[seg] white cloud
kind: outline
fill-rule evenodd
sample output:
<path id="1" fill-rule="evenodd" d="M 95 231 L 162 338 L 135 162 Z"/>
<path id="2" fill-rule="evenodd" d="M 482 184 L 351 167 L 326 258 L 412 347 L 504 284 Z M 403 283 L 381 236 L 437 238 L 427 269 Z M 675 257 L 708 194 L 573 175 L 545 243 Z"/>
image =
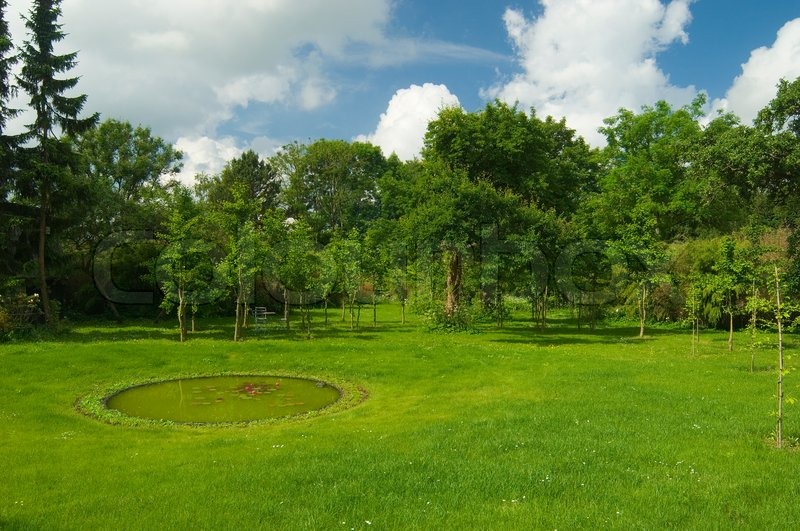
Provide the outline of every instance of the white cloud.
<path id="1" fill-rule="evenodd" d="M 714 101 L 713 107 L 718 110 L 732 111 L 746 123 L 751 122 L 757 115 L 776 95 L 776 86 L 781 78 L 791 81 L 800 76 L 800 17 L 785 24 L 779 31 L 772 47 L 761 47 L 752 52 L 747 63 L 742 65 L 742 72 L 734 81 L 725 98 Z"/>
<path id="2" fill-rule="evenodd" d="M 172 52 L 178 52 L 187 51 L 190 46 L 190 39 L 185 33 L 178 31 L 166 31 L 154 33 L 152 32 L 138 33 L 131 34 L 133 48 L 141 51 L 162 50 L 168 50 Z"/>
<path id="3" fill-rule="evenodd" d="M 314 109 L 333 101 L 337 91 L 330 77 L 331 66 L 344 59 L 350 46 L 386 42 L 385 31 L 391 11 L 392 0 L 240 0 L 233 2 L 218 0 L 63 0 L 61 21 L 68 36 L 62 44 L 63 51 L 79 51 L 78 64 L 73 73 L 82 77 L 77 90 L 89 95 L 86 111 L 121 117 L 150 125 L 157 134 L 171 140 L 184 136 L 215 136 L 217 127 L 241 108 L 253 102 L 276 103 L 304 110 Z M 5 14 L 10 23 L 14 42 L 19 44 L 28 37 L 18 14 L 29 12 L 31 0 L 10 0 Z"/>
<path id="4" fill-rule="evenodd" d="M 244 116 L 258 103 L 275 106 L 283 113 L 312 111 L 333 103 L 348 81 L 337 68 L 376 68 L 420 62 L 488 62 L 502 59 L 498 56 L 475 47 L 431 40 L 389 36 L 389 21 L 397 0 L 63 0 L 61 23 L 68 36 L 57 48 L 58 53 L 78 51 L 78 66 L 70 73 L 81 77 L 75 92 L 88 94 L 86 113 L 99 112 L 105 117 L 115 117 L 150 126 L 155 134 L 170 142 L 180 141 L 186 153 L 186 176 L 218 167 L 220 158 L 246 142 L 241 137 L 225 139 L 239 123 L 258 123 L 258 131 L 247 131 L 247 136 L 272 134 L 263 116 Z M 31 0 L 9 0 L 6 12 L 15 44 L 21 44 L 28 36 L 19 15 L 29 13 Z M 20 132 L 31 117 L 25 116 L 9 124 L 9 132 Z"/>
<path id="5" fill-rule="evenodd" d="M 195 182 L 195 177 L 199 174 L 215 175 L 219 173 L 229 161 L 239 156 L 247 149 L 251 149 L 264 158 L 274 155 L 284 143 L 265 136 L 256 137 L 250 142 L 249 146 L 241 147 L 234 137 L 225 137 L 218 139 L 205 136 L 199 137 L 180 137 L 174 146 L 183 153 L 183 168 L 174 178 L 191 187 Z"/>
<path id="6" fill-rule="evenodd" d="M 220 139 L 214 139 L 204 136 L 192 138 L 182 137 L 177 140 L 174 146 L 184 154 L 184 164 L 181 172 L 176 176 L 178 180 L 190 186 L 195 183 L 195 176 L 202 173 L 212 175 L 219 173 L 228 161 L 240 155 L 244 151 L 236 145 L 235 139 L 228 137 Z"/>
<path id="7" fill-rule="evenodd" d="M 414 85 L 397 91 L 389 102 L 386 112 L 381 115 L 376 131 L 369 135 L 358 137 L 359 141 L 369 141 L 381 148 L 385 155 L 396 153 L 401 160 L 410 160 L 419 156 L 429 121 L 435 118 L 443 107 L 460 106 L 458 98 L 450 92 L 445 85 L 426 83 L 422 86 Z"/>
<path id="8" fill-rule="evenodd" d="M 597 131 L 604 118 L 614 115 L 620 107 L 637 110 L 642 106 L 664 99 L 676 105 L 683 105 L 691 101 L 696 94 L 695 87 L 677 87 L 671 84 L 667 76 L 658 66 L 655 59 L 657 54 L 676 42 L 686 43 L 689 39 L 685 29 L 691 19 L 689 5 L 692 0 L 673 0 L 666 5 L 656 0 L 539 0 L 545 11 L 537 18 L 529 20 L 518 10 L 508 9 L 504 16 L 507 32 L 515 48 L 522 71 L 508 80 L 483 91 L 484 97 L 519 103 L 525 107 L 534 107 L 540 116 L 566 117 L 568 124 L 593 144 L 602 144 L 605 140 Z"/>

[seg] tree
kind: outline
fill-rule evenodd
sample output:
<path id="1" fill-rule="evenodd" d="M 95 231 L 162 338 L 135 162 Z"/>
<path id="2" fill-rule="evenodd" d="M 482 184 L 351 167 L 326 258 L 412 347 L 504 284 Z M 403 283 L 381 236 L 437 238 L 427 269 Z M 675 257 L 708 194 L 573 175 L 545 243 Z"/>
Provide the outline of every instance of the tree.
<path id="1" fill-rule="evenodd" d="M 38 272 L 44 315 L 48 324 L 53 322 L 48 291 L 46 261 L 46 244 L 49 216 L 54 205 L 54 196 L 69 187 L 71 175 L 70 166 L 74 164 L 75 158 L 70 146 L 60 135 L 77 135 L 87 130 L 97 123 L 99 116 L 95 114 L 85 118 L 78 118 L 87 100 L 87 95 L 70 96 L 64 94 L 77 86 L 79 78 L 60 78 L 59 76 L 73 69 L 77 61 L 77 53 L 56 54 L 53 47 L 66 36 L 58 20 L 61 15 L 60 0 L 34 0 L 28 16 L 24 18 L 29 38 L 18 51 L 23 65 L 17 80 L 19 87 L 30 96 L 30 106 L 35 112 L 34 122 L 28 125 L 22 140 L 34 144 L 25 150 L 25 162 L 28 185 L 38 198 L 39 218 Z"/>
<path id="2" fill-rule="evenodd" d="M 75 147 L 84 165 L 84 172 L 99 190 L 100 197 L 94 217 L 105 225 L 98 229 L 111 230 L 118 228 L 130 229 L 134 227 L 144 227 L 153 228 L 151 211 L 154 202 L 161 200 L 165 179 L 181 170 L 183 154 L 158 136 L 153 136 L 150 129 L 140 125 L 134 128 L 129 122 L 109 119 L 79 135 L 75 141 Z"/>
<path id="3" fill-rule="evenodd" d="M 201 196 L 210 203 L 231 202 L 236 188 L 243 197 L 247 198 L 250 211 L 242 214 L 242 220 L 249 214 L 251 220 L 257 227 L 261 226 L 268 213 L 278 208 L 278 201 L 280 189 L 280 184 L 276 170 L 269 161 L 261 159 L 255 151 L 249 150 L 227 163 L 219 175 L 210 177 L 206 176 L 200 176 L 196 189 Z"/>
<path id="4" fill-rule="evenodd" d="M 370 144 L 357 142 L 350 143 L 340 140 L 319 140 L 308 146 L 293 145 L 288 153 L 280 157 L 277 165 L 287 172 L 288 185 L 284 192 L 284 200 L 288 207 L 290 216 L 307 221 L 319 243 L 326 243 L 336 231 L 346 233 L 355 228 L 362 233 L 366 228 L 366 224 L 377 217 L 379 213 L 376 184 L 386 170 L 386 162 L 379 148 Z"/>
<path id="5" fill-rule="evenodd" d="M 713 267 L 714 274 L 710 276 L 708 284 L 709 289 L 723 311 L 728 317 L 729 332 L 728 345 L 728 350 L 733 351 L 734 318 L 739 309 L 739 296 L 744 291 L 746 281 L 752 276 L 748 274 L 750 264 L 744 251 L 732 237 L 724 237 L 721 242 L 718 254 Z"/>
<path id="6" fill-rule="evenodd" d="M 639 337 L 644 337 L 651 295 L 653 286 L 669 280 L 663 268 L 667 260 L 666 247 L 658 240 L 655 220 L 646 214 L 646 210 L 633 213 L 633 217 L 629 223 L 619 228 L 618 237 L 610 243 L 610 252 L 612 259 L 625 265 L 631 284 L 636 290 L 636 303 L 638 311 L 640 324 Z"/>
<path id="7" fill-rule="evenodd" d="M 6 262 L 7 266 L 0 268 L 0 279 L 8 271 L 15 267 L 12 250 L 12 242 L 14 238 L 11 233 L 11 229 L 21 224 L 19 216 L 12 214 L 9 201 L 13 199 L 15 173 L 16 165 L 14 159 L 16 153 L 17 143 L 15 138 L 6 134 L 7 121 L 17 115 L 19 111 L 9 107 L 10 100 L 16 95 L 16 88 L 12 83 L 12 70 L 18 59 L 14 52 L 14 47 L 11 39 L 8 22 L 6 18 L 7 0 L 0 0 L 0 226 L 4 227 L 0 232 L 0 264 Z"/>
<path id="8" fill-rule="evenodd" d="M 502 193 L 508 191 L 518 195 L 525 203 L 533 203 L 545 210 L 554 209 L 560 214 L 572 213 L 582 196 L 593 189 L 596 168 L 591 151 L 582 139 L 575 136 L 575 131 L 568 128 L 564 120 L 558 122 L 549 117 L 544 121 L 540 120 L 532 109 L 529 115 L 515 107 L 496 100 L 477 113 L 468 113 L 457 107 L 444 108 L 428 127 L 423 155 L 426 160 L 437 159 L 443 162 L 451 169 L 465 172 L 471 181 L 485 180 Z"/>
<path id="9" fill-rule="evenodd" d="M 416 204 L 410 212 L 402 218 L 403 231 L 413 239 L 422 260 L 428 260 L 430 264 L 440 262 L 444 268 L 444 291 L 442 311 L 445 320 L 452 320 L 457 317 L 462 303 L 466 267 L 469 260 L 479 261 L 481 252 L 480 246 L 486 229 L 495 227 L 502 217 L 506 216 L 518 209 L 516 196 L 500 193 L 486 180 L 471 181 L 463 170 L 454 170 L 437 160 L 426 161 L 426 169 L 416 184 L 415 195 Z"/>
<path id="10" fill-rule="evenodd" d="M 342 320 L 345 320 L 346 308 L 350 307 L 349 312 L 351 329 L 355 329 L 357 325 L 356 316 L 354 309 L 357 296 L 362 284 L 363 275 L 362 264 L 362 245 L 361 238 L 356 230 L 351 230 L 346 236 L 336 233 L 325 249 L 323 264 L 332 269 L 323 274 L 332 276 L 344 296 L 342 300 Z"/>
<path id="11" fill-rule="evenodd" d="M 19 110 L 9 107 L 10 100 L 16 95 L 17 89 L 12 83 L 12 70 L 19 58 L 14 54 L 14 46 L 11 40 L 9 26 L 6 18 L 7 0 L 0 0 L 0 166 L 2 173 L 0 177 L 0 201 L 4 201 L 9 190 L 5 188 L 10 184 L 12 177 L 10 173 L 13 167 L 13 155 L 17 146 L 15 138 L 6 134 L 6 126 L 8 121 L 19 114 Z"/>
<path id="12" fill-rule="evenodd" d="M 226 231 L 227 237 L 227 254 L 219 265 L 218 270 L 222 277 L 227 280 L 228 285 L 233 291 L 235 302 L 235 314 L 234 341 L 240 341 L 247 313 L 248 301 L 253 289 L 256 274 L 261 271 L 264 257 L 264 250 L 263 243 L 253 223 L 249 221 L 243 225 L 231 227 Z"/>
<path id="13" fill-rule="evenodd" d="M 798 213 L 800 212 L 800 77 L 791 82 L 784 79 L 778 84 L 776 97 L 760 112 L 756 120 L 756 129 L 764 136 L 763 165 L 767 170 L 760 173 L 761 180 L 757 183 L 764 192 L 771 207 L 773 226 L 783 226 L 792 230 L 789 253 L 791 261 L 784 274 L 786 285 L 795 290 L 800 290 L 800 225 Z"/>
<path id="14" fill-rule="evenodd" d="M 311 318 L 306 306 L 319 276 L 319 258 L 314 248 L 314 244 L 310 227 L 302 221 L 296 221 L 292 223 L 285 224 L 285 236 L 283 240 L 274 250 L 275 272 L 284 288 L 284 317 L 287 331 L 290 327 L 290 316 L 289 312 L 290 292 L 299 295 L 299 302 L 302 318 L 302 323 L 306 328 L 307 336 L 311 338 Z"/>
<path id="15" fill-rule="evenodd" d="M 187 306 L 195 309 L 199 304 L 211 302 L 215 298 L 214 267 L 210 259 L 211 243 L 198 238 L 197 233 L 197 225 L 202 223 L 202 214 L 193 200 L 191 193 L 185 186 L 176 184 L 169 199 L 170 215 L 165 232 L 161 236 L 166 241 L 166 245 L 159 258 L 157 266 L 157 273 L 164 296 L 161 306 L 167 311 L 176 308 L 179 325 L 181 342 L 185 341 L 187 333 L 186 316 Z"/>
<path id="16" fill-rule="evenodd" d="M 712 217 L 713 212 L 707 211 L 709 203 L 703 193 L 714 191 L 696 184 L 705 176 L 692 173 L 695 153 L 703 133 L 698 121 L 702 114 L 703 97 L 699 97 L 692 105 L 676 110 L 662 100 L 652 107 L 644 107 L 639 114 L 623 109 L 616 115 L 604 121 L 606 126 L 601 129 L 609 143 L 602 153 L 608 170 L 600 182 L 600 192 L 584 205 L 582 216 L 588 219 L 583 223 L 588 226 L 594 225 L 604 237 L 614 236 L 617 227 L 629 224 L 633 212 L 653 220 L 654 235 L 658 240 L 668 242 L 697 235 L 699 231 L 706 230 L 705 220 Z"/>
<path id="17" fill-rule="evenodd" d="M 282 216 L 276 211 L 275 204 L 276 175 L 271 166 L 261 159 L 251 150 L 228 163 L 219 176 L 201 178 L 195 189 L 205 203 L 209 213 L 216 221 L 221 248 L 225 249 L 226 258 L 221 262 L 221 270 L 233 291 L 236 310 L 234 340 L 238 341 L 247 318 L 250 298 L 255 284 L 256 275 L 263 272 L 264 261 L 270 250 L 270 246 L 277 237 Z"/>
<path id="18" fill-rule="evenodd" d="M 82 275 L 90 275 L 100 242 L 124 231 L 139 231 L 158 232 L 170 216 L 167 206 L 170 192 L 165 181 L 180 170 L 182 154 L 158 136 L 154 136 L 149 128 L 140 125 L 134 128 L 128 121 L 108 119 L 72 139 L 80 163 L 75 170 L 75 177 L 84 181 L 89 195 L 81 203 L 82 215 L 73 219 L 61 236 L 62 246 L 76 264 L 67 281 L 71 282 Z M 150 271 L 153 258 L 152 253 L 159 252 L 153 240 L 151 245 L 139 245 L 141 252 L 114 252 L 115 270 L 129 279 L 141 279 L 143 270 Z M 73 295 L 84 311 L 99 308 L 97 290 L 83 289 Z M 116 304 L 120 300 L 104 299 L 104 303 L 118 319 L 122 318 Z"/>

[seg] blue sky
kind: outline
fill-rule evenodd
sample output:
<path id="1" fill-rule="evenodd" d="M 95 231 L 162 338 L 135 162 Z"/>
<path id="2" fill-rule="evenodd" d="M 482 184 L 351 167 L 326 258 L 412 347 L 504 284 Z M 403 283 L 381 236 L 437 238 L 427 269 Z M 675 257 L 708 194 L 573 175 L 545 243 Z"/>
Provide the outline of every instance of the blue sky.
<path id="1" fill-rule="evenodd" d="M 662 99 L 681 106 L 703 91 L 709 95 L 709 113 L 729 109 L 747 121 L 768 102 L 780 77 L 800 77 L 800 3 L 795 0 L 744 1 L 740 0 L 174 0 L 63 0 L 64 49 L 79 51 L 80 91 L 89 94 L 88 110 L 152 127 L 154 133 L 177 145 L 186 155 L 184 178 L 189 182 L 196 172 L 214 173 L 242 150 L 252 148 L 266 156 L 287 142 L 332 138 L 369 140 L 407 159 L 418 153 L 425 125 L 443 105 L 458 105 L 473 111 L 495 98 L 565 119 L 595 146 L 603 142 L 596 129 L 621 106 L 635 109 Z M 30 0 L 10 0 L 8 9 L 14 40 L 20 43 L 25 32 L 15 14 L 29 10 Z"/>

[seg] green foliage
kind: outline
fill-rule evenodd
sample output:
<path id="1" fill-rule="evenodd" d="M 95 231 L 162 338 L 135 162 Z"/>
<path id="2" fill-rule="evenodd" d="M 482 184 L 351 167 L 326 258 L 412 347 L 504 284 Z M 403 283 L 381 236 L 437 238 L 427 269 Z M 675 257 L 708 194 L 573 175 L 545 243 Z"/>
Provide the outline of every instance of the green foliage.
<path id="1" fill-rule="evenodd" d="M 496 100 L 477 113 L 468 113 L 457 107 L 442 109 L 436 119 L 429 124 L 425 139 L 424 159 L 428 161 L 436 160 L 445 163 L 451 170 L 464 172 L 472 182 L 486 181 L 501 193 L 511 191 L 527 203 L 535 203 L 546 209 L 553 209 L 562 214 L 572 213 L 584 194 L 593 189 L 596 167 L 590 148 L 562 121 L 557 122 L 550 118 L 544 121 L 538 119 L 533 111 L 529 115 L 515 107 Z"/>
<path id="2" fill-rule="evenodd" d="M 194 201 L 189 190 L 184 186 L 176 184 L 173 187 L 169 205 L 171 214 L 165 233 L 161 235 L 166 244 L 158 259 L 156 275 L 164 296 L 161 305 L 167 312 L 177 308 L 181 339 L 185 340 L 187 331 L 186 320 L 187 308 L 191 308 L 195 313 L 201 304 L 208 304 L 222 295 L 222 288 L 215 277 L 214 265 L 210 258 L 213 244 L 198 237 L 204 232 L 200 228 L 203 221 L 198 206 Z"/>
<path id="3" fill-rule="evenodd" d="M 277 172 L 270 162 L 262 159 L 252 150 L 248 150 L 226 164 L 221 173 L 215 176 L 200 175 L 195 190 L 208 204 L 238 204 L 241 211 L 231 211 L 240 222 L 251 221 L 260 227 L 265 218 L 278 207 L 278 199 L 280 188 Z"/>
<path id="4" fill-rule="evenodd" d="M 341 140 L 319 140 L 307 146 L 295 145 L 284 147 L 283 153 L 279 154 L 275 163 L 288 182 L 283 198 L 288 207 L 288 214 L 297 219 L 304 219 L 321 243 L 326 243 L 335 232 L 347 233 L 353 229 L 363 232 L 368 222 L 378 217 L 380 210 L 377 198 L 377 182 L 387 169 L 387 164 L 379 148 L 366 143 L 356 142 L 349 143 Z"/>

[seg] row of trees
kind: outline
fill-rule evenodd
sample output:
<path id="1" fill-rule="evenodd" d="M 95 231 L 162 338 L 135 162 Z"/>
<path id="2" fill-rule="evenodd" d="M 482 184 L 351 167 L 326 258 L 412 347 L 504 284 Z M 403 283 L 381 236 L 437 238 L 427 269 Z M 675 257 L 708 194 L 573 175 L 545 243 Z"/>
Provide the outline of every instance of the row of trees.
<path id="1" fill-rule="evenodd" d="M 642 336 L 649 320 L 678 320 L 733 329 L 768 314 L 764 301 L 773 299 L 775 270 L 789 300 L 800 291 L 798 220 L 800 133 L 800 81 L 781 81 L 775 98 L 749 127 L 731 113 L 705 118 L 703 97 L 679 110 L 662 101 L 636 111 L 622 109 L 604 122 L 605 149 L 592 149 L 565 123 L 495 101 L 475 112 L 446 107 L 429 126 L 421 159 L 405 163 L 367 143 L 328 140 L 290 144 L 268 159 L 250 151 L 234 159 L 217 175 L 200 175 L 191 189 L 169 179 L 180 168 L 181 154 L 145 128 L 122 121 L 79 117 L 87 97 L 65 95 L 76 86 L 77 78 L 59 79 L 75 65 L 76 54 L 56 55 L 52 46 L 62 39 L 59 1 L 35 1 L 26 20 L 30 38 L 16 50 L 8 38 L 4 2 L 0 4 L 0 127 L 17 112 L 7 106 L 17 87 L 29 95 L 33 122 L 24 135 L 2 137 L 0 268 L 6 314 L 13 299 L 29 309 L 26 295 L 39 294 L 46 321 L 56 320 L 60 301 L 66 311 L 88 314 L 108 312 L 118 318 L 158 306 L 176 312 L 184 338 L 189 314 L 214 311 L 236 316 L 235 340 L 239 338 L 253 300 L 279 308 L 289 326 L 291 308 L 340 301 L 356 326 L 359 291 L 392 295 L 404 303 L 409 299 L 435 323 L 464 327 L 478 315 L 494 318 L 502 326 L 508 294 L 527 298 L 534 323 L 545 326 L 549 304 L 569 304 L 588 325 L 610 313 L 625 312 L 638 317 Z M 16 60 L 23 62 L 19 76 L 10 74 Z"/>

